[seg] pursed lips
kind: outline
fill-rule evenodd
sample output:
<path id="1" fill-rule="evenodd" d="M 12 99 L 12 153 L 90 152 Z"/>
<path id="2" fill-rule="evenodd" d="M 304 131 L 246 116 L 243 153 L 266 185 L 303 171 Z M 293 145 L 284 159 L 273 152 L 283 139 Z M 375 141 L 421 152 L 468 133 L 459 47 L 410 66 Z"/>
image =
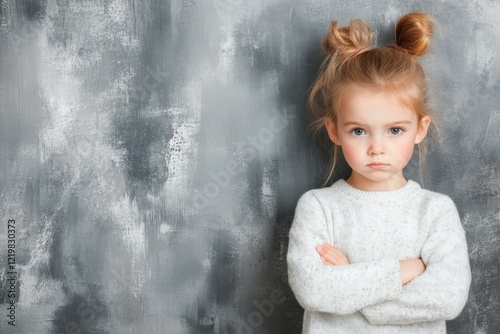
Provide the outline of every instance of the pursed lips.
<path id="1" fill-rule="evenodd" d="M 386 164 L 378 162 L 376 163 L 372 163 L 368 165 L 367 166 L 371 168 L 373 170 L 385 170 L 385 167 L 389 166 L 387 165 L 389 164 Z"/>

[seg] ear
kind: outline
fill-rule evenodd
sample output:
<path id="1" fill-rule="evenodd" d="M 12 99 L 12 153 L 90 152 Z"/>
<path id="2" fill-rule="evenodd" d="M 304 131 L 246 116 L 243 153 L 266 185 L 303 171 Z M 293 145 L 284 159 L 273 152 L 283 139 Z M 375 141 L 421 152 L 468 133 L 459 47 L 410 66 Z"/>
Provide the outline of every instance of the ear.
<path id="1" fill-rule="evenodd" d="M 427 115 L 426 115 L 419 121 L 418 126 L 417 132 L 415 140 L 415 144 L 418 144 L 422 142 L 425 137 L 426 137 L 429 126 L 431 122 L 431 117 Z"/>
<path id="2" fill-rule="evenodd" d="M 335 144 L 339 146 L 341 146 L 340 140 L 338 139 L 336 126 L 334 121 L 328 117 L 324 122 L 325 122 L 325 126 L 327 130 L 330 140 Z"/>

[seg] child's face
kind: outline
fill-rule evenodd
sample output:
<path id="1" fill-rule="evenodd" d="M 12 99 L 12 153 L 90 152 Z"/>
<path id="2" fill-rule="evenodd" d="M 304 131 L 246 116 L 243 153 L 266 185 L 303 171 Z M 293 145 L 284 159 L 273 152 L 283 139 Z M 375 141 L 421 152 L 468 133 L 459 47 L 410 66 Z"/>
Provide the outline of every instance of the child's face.
<path id="1" fill-rule="evenodd" d="M 344 99 L 337 116 L 337 126 L 330 120 L 325 122 L 331 140 L 342 147 L 342 151 L 347 162 L 353 170 L 348 182 L 355 187 L 366 190 L 384 190 L 397 189 L 406 184 L 402 171 L 411 158 L 415 144 L 420 143 L 425 137 L 430 121 L 430 117 L 426 116 L 419 121 L 415 113 L 400 103 L 397 98 L 384 92 L 376 93 L 366 90 L 358 90 Z M 383 163 L 375 167 L 373 163 Z"/>

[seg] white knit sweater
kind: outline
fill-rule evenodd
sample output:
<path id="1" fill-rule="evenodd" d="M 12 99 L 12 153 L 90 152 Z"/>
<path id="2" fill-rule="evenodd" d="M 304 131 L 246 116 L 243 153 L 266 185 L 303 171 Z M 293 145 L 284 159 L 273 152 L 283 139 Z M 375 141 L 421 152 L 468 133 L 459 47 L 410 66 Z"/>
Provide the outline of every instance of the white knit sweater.
<path id="1" fill-rule="evenodd" d="M 303 194 L 298 201 L 292 226 L 289 235 L 289 245 L 287 257 L 289 283 L 299 303 L 305 310 L 303 322 L 303 333 L 311 334 L 416 333 L 446 333 L 446 320 L 452 320 L 460 314 L 467 301 L 471 279 L 471 275 L 466 238 L 456 206 L 449 196 L 420 188 L 419 184 L 410 179 L 401 189 L 386 191 L 364 191 L 353 187 L 341 178 L 330 187 L 310 190 Z M 324 265 L 315 247 L 327 242 L 347 254 L 350 265 Z M 402 285 L 399 260 L 421 258 L 426 265 L 426 270 L 407 284 Z"/>

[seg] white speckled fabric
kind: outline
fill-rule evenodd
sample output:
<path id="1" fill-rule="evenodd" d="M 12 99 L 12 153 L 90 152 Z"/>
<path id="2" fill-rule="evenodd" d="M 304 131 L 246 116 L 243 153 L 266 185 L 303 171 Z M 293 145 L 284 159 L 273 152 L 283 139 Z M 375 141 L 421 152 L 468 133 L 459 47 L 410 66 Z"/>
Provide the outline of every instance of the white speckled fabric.
<path id="1" fill-rule="evenodd" d="M 329 187 L 310 190 L 303 194 L 298 201 L 292 226 L 289 235 L 289 245 L 287 257 L 289 283 L 300 305 L 304 308 L 303 333 L 311 334 L 376 333 L 446 333 L 446 320 L 452 320 L 460 314 L 467 301 L 471 279 L 471 272 L 465 235 L 455 203 L 446 195 L 422 189 L 419 184 L 411 180 L 400 189 L 388 191 L 365 191 L 352 187 L 345 180 L 341 179 Z M 347 254 L 350 265 L 336 266 L 323 264 L 316 250 L 316 246 L 328 242 Z M 421 257 L 426 265 L 426 271 L 405 285 L 401 283 L 399 260 Z"/>

